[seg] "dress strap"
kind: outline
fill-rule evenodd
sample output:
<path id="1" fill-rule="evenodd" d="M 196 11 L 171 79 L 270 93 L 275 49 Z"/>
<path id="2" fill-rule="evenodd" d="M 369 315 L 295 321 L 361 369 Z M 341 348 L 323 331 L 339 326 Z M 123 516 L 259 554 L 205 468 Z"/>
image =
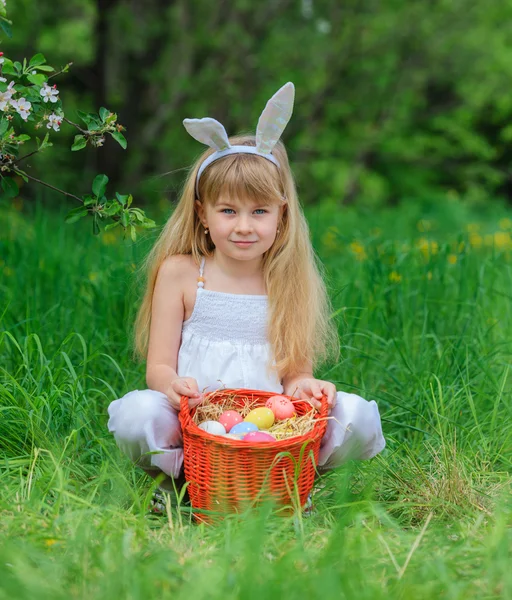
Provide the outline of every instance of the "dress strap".
<path id="1" fill-rule="evenodd" d="M 204 279 L 203 275 L 205 262 L 205 257 L 202 257 L 202 258 L 199 271 L 199 276 L 197 280 L 197 286 L 201 288 L 204 288 Z"/>

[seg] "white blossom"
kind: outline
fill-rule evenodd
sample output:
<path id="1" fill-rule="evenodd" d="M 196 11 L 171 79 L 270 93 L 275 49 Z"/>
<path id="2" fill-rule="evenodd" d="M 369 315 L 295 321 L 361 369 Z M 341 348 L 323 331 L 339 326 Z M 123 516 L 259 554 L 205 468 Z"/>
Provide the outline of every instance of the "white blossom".
<path id="1" fill-rule="evenodd" d="M 6 82 L 7 80 L 6 78 L 2 77 L 0 77 L 0 82 Z"/>
<path id="2" fill-rule="evenodd" d="M 16 91 L 12 89 L 14 85 L 14 81 L 11 81 L 8 86 L 6 92 L 0 92 L 0 110 L 5 112 L 7 109 L 12 97 Z"/>
<path id="3" fill-rule="evenodd" d="M 31 103 L 24 98 L 20 98 L 19 100 L 11 100 L 11 104 L 16 110 L 23 120 L 27 120 L 31 107 Z"/>
<path id="4" fill-rule="evenodd" d="M 102 147 L 105 141 L 105 137 L 101 136 L 103 137 L 98 138 L 95 143 L 96 147 Z"/>
<path id="5" fill-rule="evenodd" d="M 43 98 L 45 102 L 51 101 L 53 103 L 57 102 L 59 98 L 58 97 L 59 93 L 56 86 L 52 87 L 45 82 L 43 88 L 40 89 L 40 94 Z"/>
<path id="6" fill-rule="evenodd" d="M 55 131 L 60 131 L 60 127 L 63 117 L 63 115 L 58 115 L 54 113 L 53 112 L 50 116 L 49 114 L 47 128 L 52 128 L 52 126 Z"/>

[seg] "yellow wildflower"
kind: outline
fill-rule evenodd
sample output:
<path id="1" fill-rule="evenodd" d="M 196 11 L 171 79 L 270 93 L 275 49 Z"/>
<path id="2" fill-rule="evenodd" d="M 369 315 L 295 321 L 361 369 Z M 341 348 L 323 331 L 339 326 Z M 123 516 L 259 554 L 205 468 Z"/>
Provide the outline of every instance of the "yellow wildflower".
<path id="1" fill-rule="evenodd" d="M 448 262 L 453 265 L 457 263 L 457 256 L 453 254 L 449 254 L 451 255 L 448 255 Z"/>
<path id="2" fill-rule="evenodd" d="M 96 281 L 98 277 L 98 274 L 95 272 L 90 272 L 88 276 L 89 280 L 92 282 Z"/>
<path id="3" fill-rule="evenodd" d="M 399 282 L 402 280 L 402 276 L 395 271 L 392 271 L 389 275 L 389 277 L 390 281 L 395 282 Z"/>
<path id="4" fill-rule="evenodd" d="M 50 547 L 54 545 L 58 540 L 51 538 L 45 540 L 45 546 Z"/>
<path id="5" fill-rule="evenodd" d="M 329 227 L 322 239 L 322 241 L 325 247 L 332 250 L 339 248 L 338 238 L 337 235 L 338 231 L 336 227 Z"/>
<path id="6" fill-rule="evenodd" d="M 494 244 L 497 248 L 502 249 L 508 249 L 512 248 L 512 239 L 510 233 L 501 231 L 499 232 L 495 232 L 493 238 Z"/>
<path id="7" fill-rule="evenodd" d="M 512 220 L 508 218 L 503 218 L 499 221 L 499 225 L 500 229 L 505 230 L 512 229 Z"/>
<path id="8" fill-rule="evenodd" d="M 422 253 L 426 259 L 431 255 L 437 254 L 438 250 L 438 243 L 435 241 L 430 241 L 425 238 L 421 238 L 417 241 L 417 245 Z"/>
<path id="9" fill-rule="evenodd" d="M 471 232 L 469 237 L 469 241 L 471 246 L 475 248 L 479 248 L 483 245 L 483 240 L 482 236 L 475 232 Z"/>
<path id="10" fill-rule="evenodd" d="M 356 241 L 355 241 L 350 244 L 350 247 L 352 251 L 356 256 L 357 260 L 361 260 L 359 261 L 365 260 L 367 256 L 364 247 L 360 242 Z"/>
<path id="11" fill-rule="evenodd" d="M 432 280 L 432 272 L 430 271 L 428 271 L 427 276 L 427 278 L 429 281 Z"/>

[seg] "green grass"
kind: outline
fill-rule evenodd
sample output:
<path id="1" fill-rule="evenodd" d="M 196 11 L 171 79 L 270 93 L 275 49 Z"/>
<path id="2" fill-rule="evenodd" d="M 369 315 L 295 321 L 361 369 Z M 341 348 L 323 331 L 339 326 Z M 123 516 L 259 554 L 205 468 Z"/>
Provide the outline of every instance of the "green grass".
<path id="1" fill-rule="evenodd" d="M 512 250 L 509 215 L 499 205 L 478 216 L 454 201 L 425 209 L 411 203 L 376 214 L 322 207 L 308 210 L 314 244 L 326 268 L 343 350 L 341 363 L 325 366 L 317 375 L 335 381 L 339 390 L 353 391 L 379 403 L 388 445 L 384 453 L 371 461 L 350 464 L 321 478 L 314 495 L 314 516 L 277 517 L 269 506 L 241 517 L 234 515 L 215 528 L 192 523 L 189 507 L 176 500 L 166 516 L 149 515 L 146 509 L 154 483 L 120 454 L 106 428 L 108 402 L 144 384 L 144 366 L 132 362 L 128 342 L 137 297 L 133 270 L 151 243 L 150 237 L 133 245 L 112 234 L 93 238 L 88 224 L 64 225 L 62 215 L 46 214 L 39 206 L 24 212 L 1 207 L 0 222 L 0 598 L 130 598 L 320 598 L 488 599 L 512 597 L 511 545 L 512 379 Z"/>

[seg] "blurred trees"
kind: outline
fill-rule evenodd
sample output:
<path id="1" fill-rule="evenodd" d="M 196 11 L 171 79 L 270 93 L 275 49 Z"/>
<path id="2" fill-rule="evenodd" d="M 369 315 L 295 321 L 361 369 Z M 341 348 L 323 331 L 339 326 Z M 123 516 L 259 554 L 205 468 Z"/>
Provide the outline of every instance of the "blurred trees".
<path id="1" fill-rule="evenodd" d="M 63 147 L 34 160 L 33 170 L 43 170 L 66 189 L 88 180 L 91 171 L 106 172 L 118 190 L 134 193 L 138 204 L 162 196 L 175 198 L 189 163 L 205 148 L 188 135 L 180 122 L 186 117 L 212 116 L 223 123 L 229 135 L 254 129 L 266 101 L 288 79 L 296 84 L 296 108 L 284 136 L 304 201 L 330 200 L 335 203 L 365 202 L 371 205 L 405 199 L 460 194 L 473 202 L 485 202 L 491 196 L 512 194 L 510 163 L 512 99 L 507 89 L 512 77 L 512 3 L 491 3 L 481 0 L 347 0 L 342 3 L 331 0 L 239 0 L 212 2 L 205 0 L 52 0 L 51 5 L 33 0 L 7 0 L 15 34 L 12 40 L 3 39 L 2 49 L 16 59 L 40 51 L 56 66 L 74 60 L 71 73 L 59 82 L 70 104 L 63 109 L 71 119 L 75 108 L 86 110 L 103 105 L 115 110 L 127 128 L 128 150 L 124 153 L 110 140 L 98 151 L 79 156 L 64 151 L 72 141 L 62 129 Z"/>

